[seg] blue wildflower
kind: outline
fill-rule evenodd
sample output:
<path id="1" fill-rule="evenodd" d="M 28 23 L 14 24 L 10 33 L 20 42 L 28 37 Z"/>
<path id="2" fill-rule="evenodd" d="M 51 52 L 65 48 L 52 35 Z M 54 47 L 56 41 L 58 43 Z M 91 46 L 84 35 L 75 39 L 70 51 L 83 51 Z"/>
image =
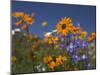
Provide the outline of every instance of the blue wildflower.
<path id="1" fill-rule="evenodd" d="M 60 50 L 64 49 L 64 45 L 62 44 L 59 45 Z"/>
<path id="2" fill-rule="evenodd" d="M 88 43 L 83 42 L 82 45 L 81 49 L 82 48 L 83 49 L 88 47 Z"/>
<path id="3" fill-rule="evenodd" d="M 87 70 L 88 69 L 92 69 L 93 65 L 89 63 L 86 65 Z"/>
<path id="4" fill-rule="evenodd" d="M 74 46 L 72 42 L 71 42 L 69 46 L 66 46 L 66 50 L 70 53 L 68 54 L 72 54 L 74 50 Z"/>
<path id="5" fill-rule="evenodd" d="M 76 65 L 79 60 L 80 62 L 80 56 L 78 55 L 73 55 L 72 58 L 75 63 Z"/>
<path id="6" fill-rule="evenodd" d="M 75 43 L 75 47 L 77 47 L 81 48 L 82 46 L 82 40 L 76 40 Z"/>

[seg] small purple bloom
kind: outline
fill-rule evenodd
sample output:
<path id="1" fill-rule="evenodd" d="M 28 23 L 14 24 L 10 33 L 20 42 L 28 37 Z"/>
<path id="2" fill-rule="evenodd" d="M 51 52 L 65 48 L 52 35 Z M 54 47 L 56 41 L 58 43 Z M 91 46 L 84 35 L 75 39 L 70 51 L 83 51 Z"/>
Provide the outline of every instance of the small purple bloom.
<path id="1" fill-rule="evenodd" d="M 64 45 L 60 44 L 59 46 L 60 50 L 64 49 Z"/>
<path id="2" fill-rule="evenodd" d="M 88 43 L 83 42 L 82 45 L 82 49 L 86 48 L 87 46 L 88 48 Z"/>
<path id="3" fill-rule="evenodd" d="M 80 56 L 78 55 L 73 55 L 72 57 L 73 61 L 77 64 L 78 61 L 80 61 Z"/>
<path id="4" fill-rule="evenodd" d="M 74 47 L 73 43 L 69 43 L 71 44 L 68 46 L 66 46 L 66 50 L 70 53 L 68 54 L 73 53 L 74 49 Z"/>
<path id="5" fill-rule="evenodd" d="M 92 68 L 92 64 L 89 63 L 85 66 L 87 66 L 87 69 L 91 69 Z"/>
<path id="6" fill-rule="evenodd" d="M 82 40 L 76 40 L 75 43 L 75 47 L 82 47 Z"/>
<path id="7" fill-rule="evenodd" d="M 65 37 L 69 37 L 70 38 L 74 36 L 72 33 L 69 34 Z"/>
<path id="8" fill-rule="evenodd" d="M 58 38 L 62 38 L 62 36 L 60 35 L 58 35 Z"/>
<path id="9" fill-rule="evenodd" d="M 69 46 L 66 46 L 66 50 L 69 51 L 70 50 Z"/>

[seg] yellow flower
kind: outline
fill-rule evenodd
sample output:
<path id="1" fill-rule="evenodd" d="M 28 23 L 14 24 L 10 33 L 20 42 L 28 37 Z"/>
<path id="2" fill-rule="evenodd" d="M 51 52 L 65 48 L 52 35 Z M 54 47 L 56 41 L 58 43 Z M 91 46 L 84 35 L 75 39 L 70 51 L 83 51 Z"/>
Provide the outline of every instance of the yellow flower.
<path id="1" fill-rule="evenodd" d="M 44 60 L 43 58 L 44 63 L 48 63 L 52 61 L 54 59 L 50 56 L 46 56 L 48 57 L 44 57 Z"/>
<path id="2" fill-rule="evenodd" d="M 52 68 L 53 72 L 56 66 L 56 63 L 53 61 L 51 61 L 48 65 L 51 70 Z"/>
<path id="3" fill-rule="evenodd" d="M 43 27 L 46 27 L 47 26 L 47 22 L 45 21 L 43 21 L 42 24 Z"/>
<path id="4" fill-rule="evenodd" d="M 28 14 L 24 14 L 23 18 L 22 16 L 23 21 L 30 25 L 32 24 L 34 20 L 33 15 L 31 18 Z"/>
<path id="5" fill-rule="evenodd" d="M 25 19 L 26 23 L 30 25 L 32 25 L 33 21 L 33 20 L 34 19 L 29 17 Z"/>
<path id="6" fill-rule="evenodd" d="M 58 44 L 56 43 L 60 40 L 58 39 L 60 38 L 52 36 L 50 37 L 46 37 L 45 40 L 47 42 L 50 44 Z"/>
<path id="7" fill-rule="evenodd" d="M 72 32 L 74 34 L 76 34 L 76 27 L 74 26 L 73 25 L 71 33 Z"/>
<path id="8" fill-rule="evenodd" d="M 66 36 L 67 35 L 69 31 L 68 32 L 68 27 L 69 27 L 73 25 L 71 20 L 72 19 L 68 18 L 64 17 L 66 18 L 62 18 L 60 22 L 56 25 L 57 32 L 63 36 Z"/>
<path id="9" fill-rule="evenodd" d="M 84 40 L 87 35 L 87 32 L 85 31 L 80 33 L 80 37 L 79 38 L 83 40 Z"/>
<path id="10" fill-rule="evenodd" d="M 57 41 L 60 39 L 58 37 L 54 37 L 54 40 Z"/>
<path id="11" fill-rule="evenodd" d="M 62 65 L 64 61 L 68 60 L 67 59 L 66 56 L 61 56 L 61 55 L 57 57 L 56 60 L 56 64 L 58 65 Z"/>
<path id="12" fill-rule="evenodd" d="M 22 20 L 28 24 L 31 25 L 32 24 L 34 20 L 32 16 L 31 18 L 28 14 L 24 14 L 22 17 Z"/>
<path id="13" fill-rule="evenodd" d="M 94 39 L 96 37 L 96 33 L 94 32 L 91 34 Z"/>
<path id="14" fill-rule="evenodd" d="M 32 24 L 34 20 L 33 16 L 31 16 L 28 14 L 23 13 L 19 12 L 15 12 L 17 13 L 13 13 L 12 16 L 20 20 L 15 23 L 17 27 L 18 26 L 21 24 L 23 24 L 23 22 L 24 22 L 29 25 L 33 25 Z"/>
<path id="15" fill-rule="evenodd" d="M 80 34 L 81 32 L 79 27 L 76 27 L 76 34 Z M 87 36 L 87 33 L 88 32 L 83 32 L 84 36 L 85 34 L 86 33 Z"/>
<path id="16" fill-rule="evenodd" d="M 68 32 L 72 32 L 74 26 L 72 25 L 73 26 L 68 26 L 67 28 Z"/>
<path id="17" fill-rule="evenodd" d="M 16 12 L 11 15 L 16 18 L 21 17 L 25 14 L 22 12 Z"/>
<path id="18" fill-rule="evenodd" d="M 59 38 L 57 37 L 53 37 L 52 39 L 54 44 L 58 44 Z"/>
<path id="19" fill-rule="evenodd" d="M 80 34 L 81 32 L 79 27 L 72 26 L 74 27 L 70 28 L 73 30 L 70 31 L 74 34 Z"/>
<path id="20" fill-rule="evenodd" d="M 96 33 L 94 31 L 88 38 L 88 40 L 90 43 L 93 42 L 93 41 L 96 37 Z"/>
<path id="21" fill-rule="evenodd" d="M 93 40 L 93 39 L 90 35 L 88 38 L 89 43 L 90 42 L 94 41 Z"/>
<path id="22" fill-rule="evenodd" d="M 45 36 L 44 41 L 50 44 L 53 44 L 53 41 L 52 36 L 50 37 L 46 37 Z"/>
<path id="23" fill-rule="evenodd" d="M 61 64 L 65 63 L 63 62 L 67 60 L 66 57 L 67 56 L 62 56 L 60 55 L 57 57 L 48 56 L 44 57 L 43 61 L 44 59 L 44 63 L 46 63 L 50 69 L 54 71 L 54 69 L 60 65 L 64 66 Z"/>
<path id="24" fill-rule="evenodd" d="M 22 30 L 25 30 L 29 27 L 27 25 L 23 25 L 22 28 Z"/>
<path id="25" fill-rule="evenodd" d="M 19 20 L 19 21 L 15 23 L 16 27 L 18 27 L 22 22 L 22 20 Z"/>
<path id="26" fill-rule="evenodd" d="M 62 57 L 63 56 L 60 56 L 56 58 L 56 64 L 58 65 L 63 64 Z"/>
<path id="27" fill-rule="evenodd" d="M 46 63 L 50 69 L 54 71 L 54 69 L 56 66 L 56 64 L 53 60 L 52 56 L 47 56 L 43 58 L 44 63 Z"/>
<path id="28" fill-rule="evenodd" d="M 49 44 L 53 44 L 53 38 L 49 38 L 48 41 Z"/>

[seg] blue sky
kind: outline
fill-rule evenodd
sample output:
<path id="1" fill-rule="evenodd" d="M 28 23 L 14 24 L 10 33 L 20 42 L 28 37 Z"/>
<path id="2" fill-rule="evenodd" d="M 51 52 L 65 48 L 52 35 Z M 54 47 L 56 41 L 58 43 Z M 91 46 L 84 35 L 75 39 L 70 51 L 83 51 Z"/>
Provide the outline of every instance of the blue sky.
<path id="1" fill-rule="evenodd" d="M 48 3 L 32 2 L 16 1 L 12 1 L 12 8 L 11 6 L 12 12 L 24 12 L 30 14 L 33 12 L 34 14 L 35 12 L 35 21 L 31 27 L 29 28 L 31 33 L 40 36 L 38 37 L 43 37 L 43 33 L 46 32 L 48 32 L 54 30 L 56 25 L 60 20 L 60 19 L 64 17 L 68 17 L 72 18 L 74 25 L 78 25 L 76 24 L 80 23 L 81 27 L 85 30 L 90 34 L 91 32 L 95 32 L 96 30 L 95 31 L 96 27 L 96 7 L 94 6 L 77 5 L 63 4 Z M 46 28 L 45 28 L 41 25 L 43 21 L 47 21 L 47 23 L 48 23 Z"/>

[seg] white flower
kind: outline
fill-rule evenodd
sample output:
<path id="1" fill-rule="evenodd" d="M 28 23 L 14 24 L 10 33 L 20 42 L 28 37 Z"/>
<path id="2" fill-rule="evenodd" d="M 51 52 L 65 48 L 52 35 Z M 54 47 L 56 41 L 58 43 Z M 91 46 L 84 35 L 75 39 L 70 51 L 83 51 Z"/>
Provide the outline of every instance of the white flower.
<path id="1" fill-rule="evenodd" d="M 13 31 L 12 29 L 12 35 L 16 34 L 15 33 L 14 29 Z"/>
<path id="2" fill-rule="evenodd" d="M 52 33 L 55 32 L 57 32 L 57 30 L 53 30 Z"/>
<path id="3" fill-rule="evenodd" d="M 46 71 L 45 66 L 44 68 L 43 66 L 42 71 Z"/>
<path id="4" fill-rule="evenodd" d="M 86 59 L 87 58 L 85 54 L 82 56 L 82 59 Z"/>
<path id="5" fill-rule="evenodd" d="M 18 28 L 14 29 L 15 32 L 20 32 L 22 31 Z"/>
<path id="6" fill-rule="evenodd" d="M 12 35 L 15 35 L 16 32 L 20 32 L 22 31 L 18 28 L 17 28 L 13 30 L 12 31 Z"/>
<path id="7" fill-rule="evenodd" d="M 43 36 L 48 37 L 52 36 L 52 32 L 48 32 Z"/>
<path id="8" fill-rule="evenodd" d="M 53 33 L 57 32 L 57 30 L 53 30 L 50 32 L 48 32 L 43 36 L 47 37 L 51 37 Z"/>

